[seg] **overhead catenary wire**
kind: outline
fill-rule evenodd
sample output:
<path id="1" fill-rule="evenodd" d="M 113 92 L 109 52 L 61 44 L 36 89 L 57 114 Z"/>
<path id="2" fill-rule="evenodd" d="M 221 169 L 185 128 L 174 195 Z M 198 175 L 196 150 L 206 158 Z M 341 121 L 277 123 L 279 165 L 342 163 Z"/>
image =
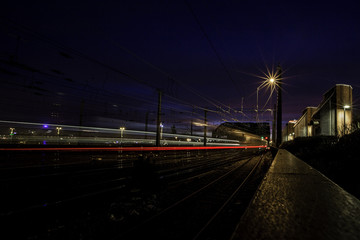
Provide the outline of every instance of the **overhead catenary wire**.
<path id="1" fill-rule="evenodd" d="M 206 101 L 217 108 L 222 110 L 222 106 L 227 108 L 227 104 L 222 103 L 215 99 L 210 97 L 206 97 L 191 87 L 186 84 L 182 81 L 180 81 L 176 78 L 175 78 L 170 74 L 163 70 L 159 67 L 153 64 L 149 61 L 140 56 L 127 48 L 126 48 L 111 39 L 110 40 L 113 44 L 134 57 L 142 62 L 147 65 L 158 71 L 166 77 L 174 81 L 183 87 L 187 90 L 193 93 Z M 234 108 L 232 110 L 235 112 Z"/>
<path id="2" fill-rule="evenodd" d="M 69 52 L 100 66 L 110 70 L 134 81 L 138 83 L 143 84 L 150 88 L 155 89 L 155 87 L 150 84 L 132 76 L 109 65 L 99 61 L 80 52 L 72 48 L 69 48 L 59 43 L 41 35 L 41 34 L 37 33 L 26 27 L 10 21 L 11 26 L 17 30 L 25 33 L 34 35 L 36 38 L 51 44 L 60 50 Z M 222 106 L 226 106 L 226 105 L 215 100 L 208 99 L 208 98 L 203 96 L 195 91 L 196 90 L 191 89 L 191 93 L 192 92 L 201 97 L 214 106 L 219 109 L 224 110 Z M 189 106 L 194 107 L 198 109 L 205 110 L 212 112 L 219 113 L 219 111 L 195 105 L 196 104 L 186 104 Z M 157 70 L 168 76 L 170 75 L 166 73 L 159 68 Z M 172 98 L 181 102 L 182 100 L 175 97 Z M 157 67 L 148 62 L 146 63 L 149 64 L 156 68 Z M 147 102 L 154 105 L 154 103 L 148 100 Z M 183 85 L 181 81 L 175 81 Z M 103 89 L 101 90 L 103 93 L 107 90 Z M 133 96 L 125 96 L 127 97 L 134 98 Z M 85 87 L 89 88 L 89 83 Z M 147 101 L 142 99 L 138 99 L 141 101 Z M 42 74 L 46 74 L 48 73 L 40 72 Z M 66 86 L 64 86 L 70 88 L 72 87 Z M 80 91 L 82 90 L 76 89 Z M 227 111 L 222 111 L 225 112 Z"/>
<path id="3" fill-rule="evenodd" d="M 201 31 L 205 37 L 215 55 L 227 74 L 229 78 L 233 84 L 236 89 L 237 89 L 238 93 L 242 93 L 241 92 L 236 83 L 225 64 L 210 38 L 205 30 L 190 4 L 187 0 L 184 0 L 184 1 L 199 27 Z"/>

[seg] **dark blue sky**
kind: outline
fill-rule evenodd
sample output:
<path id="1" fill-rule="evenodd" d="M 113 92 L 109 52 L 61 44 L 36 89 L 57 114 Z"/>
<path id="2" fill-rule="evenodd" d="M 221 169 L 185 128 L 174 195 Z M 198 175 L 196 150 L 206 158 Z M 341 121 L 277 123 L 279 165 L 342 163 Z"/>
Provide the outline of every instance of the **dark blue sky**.
<path id="1" fill-rule="evenodd" d="M 174 112 L 168 114 L 168 122 L 176 122 L 175 112 L 191 112 L 192 109 L 183 105 L 188 104 L 221 111 L 227 106 L 240 111 L 243 96 L 247 117 L 241 118 L 241 114 L 235 113 L 222 116 L 214 114 L 212 121 L 237 119 L 244 120 L 254 119 L 251 112 L 256 107 L 256 89 L 263 81 L 254 75 L 263 76 L 267 65 L 270 69 L 280 63 L 284 71 L 284 121 L 300 117 L 302 111 L 306 106 L 319 104 L 324 93 L 338 83 L 353 85 L 355 99 L 359 97 L 360 41 L 360 3 L 356 1 L 343 1 L 336 3 L 325 1 L 192 1 L 5 1 L 1 8 L 1 34 L 3 43 L 1 47 L 1 68 L 10 71 L 23 73 L 26 77 L 7 78 L 11 82 L 18 81 L 16 86 L 7 84 L 8 89 L 32 85 L 47 91 L 49 98 L 55 94 L 49 101 L 60 102 L 64 106 L 70 102 L 79 109 L 80 94 L 86 103 L 85 112 L 97 106 L 99 113 L 90 114 L 104 116 L 104 111 L 110 112 L 122 105 L 138 109 L 138 116 L 145 111 L 156 111 L 157 89 L 162 89 L 169 97 L 164 98 L 164 105 Z M 41 73 L 32 74 L 9 65 L 5 61 L 16 55 L 19 62 L 38 69 Z M 264 89 L 260 91 L 260 109 L 264 105 L 269 94 Z M 17 106 L 27 107 L 19 93 Z M 21 119 L 7 109 L 5 117 Z M 123 119 L 127 109 L 117 110 Z M 5 102 L 13 101 L 10 96 L 5 96 Z M 3 79 L 10 75 L 3 72 Z M 44 100 L 33 100 L 38 103 Z"/>

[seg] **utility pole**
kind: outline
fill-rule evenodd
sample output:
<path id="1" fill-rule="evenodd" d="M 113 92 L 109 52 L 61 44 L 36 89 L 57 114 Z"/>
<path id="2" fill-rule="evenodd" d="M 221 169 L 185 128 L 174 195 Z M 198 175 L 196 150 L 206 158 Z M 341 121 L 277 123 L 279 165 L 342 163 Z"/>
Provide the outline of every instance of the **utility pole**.
<path id="1" fill-rule="evenodd" d="M 245 119 L 244 118 L 243 109 L 244 101 L 244 97 L 242 97 L 241 104 L 241 112 L 242 116 L 241 114 L 242 118 L 241 120 Z"/>
<path id="2" fill-rule="evenodd" d="M 277 101 L 277 132 L 276 147 L 278 147 L 281 145 L 282 139 L 282 70 L 279 63 L 277 68 L 278 82 Z"/>
<path id="3" fill-rule="evenodd" d="M 190 134 L 191 135 L 193 135 L 193 121 L 194 109 L 193 107 L 191 118 Z"/>
<path id="4" fill-rule="evenodd" d="M 244 97 L 242 97 L 241 108 L 241 112 L 243 112 L 243 109 Z"/>
<path id="5" fill-rule="evenodd" d="M 147 139 L 148 124 L 148 121 L 149 113 L 147 110 L 145 118 L 145 139 Z"/>
<path id="6" fill-rule="evenodd" d="M 161 118 L 161 102 L 162 94 L 161 90 L 158 90 L 158 103 L 157 120 L 157 124 L 156 141 L 156 147 L 160 147 L 160 134 L 161 128 L 160 130 Z"/>
<path id="7" fill-rule="evenodd" d="M 207 110 L 204 110 L 204 146 L 206 146 L 207 138 L 206 139 L 207 135 Z"/>
<path id="8" fill-rule="evenodd" d="M 275 146 L 276 142 L 276 118 L 277 118 L 276 115 L 277 117 L 276 108 L 276 104 L 274 104 L 273 115 L 272 130 L 272 145 Z"/>
<path id="9" fill-rule="evenodd" d="M 84 102 L 85 102 L 83 98 L 80 103 L 80 111 L 79 122 L 79 126 L 82 126 L 83 124 L 83 118 L 84 106 Z"/>
<path id="10" fill-rule="evenodd" d="M 79 126 L 82 127 L 83 125 L 83 118 L 84 106 L 84 102 L 85 102 L 83 98 L 80 103 L 80 111 L 79 122 Z M 80 143 L 80 139 L 82 136 L 82 132 L 80 127 L 78 130 L 78 146 Z"/>

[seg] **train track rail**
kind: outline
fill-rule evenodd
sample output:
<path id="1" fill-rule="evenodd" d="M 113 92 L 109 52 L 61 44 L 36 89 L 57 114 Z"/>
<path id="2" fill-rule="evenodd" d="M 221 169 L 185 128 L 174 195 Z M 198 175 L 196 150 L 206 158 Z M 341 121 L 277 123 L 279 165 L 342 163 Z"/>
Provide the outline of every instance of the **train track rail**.
<path id="1" fill-rule="evenodd" d="M 125 234 L 118 237 L 118 239 L 139 239 L 151 236 L 157 239 L 226 239 L 223 235 L 230 234 L 228 225 L 223 222 L 230 224 L 229 222 L 235 223 L 234 216 L 239 219 L 246 204 L 243 204 L 242 209 L 239 206 L 239 201 L 244 203 L 253 195 L 246 193 L 245 185 L 256 179 L 255 174 L 260 172 L 260 167 L 264 162 L 265 156 L 263 155 L 237 162 L 226 170 L 222 169 L 222 173 L 213 180 L 193 191 L 172 204 L 166 207 L 156 214 L 139 225 L 133 228 Z M 211 227 L 216 223 L 217 228 Z M 232 212 L 232 216 L 229 216 L 228 212 Z M 219 223 L 223 226 L 219 228 Z M 232 218 L 230 222 L 228 218 Z"/>
<path id="2" fill-rule="evenodd" d="M 1 169 L 3 173 L 0 178 L 0 182 L 4 195 L 0 216 L 8 219 L 9 229 L 23 228 L 23 232 L 16 232 L 20 237 L 42 239 L 46 239 L 50 236 L 59 238 L 61 234 L 73 232 L 71 237 L 89 235 L 91 239 L 109 239 L 122 233 L 155 215 L 165 216 L 171 208 L 160 214 L 159 213 L 193 192 L 195 188 L 200 188 L 208 183 L 213 181 L 228 172 L 229 176 L 253 163 L 246 154 L 223 154 L 218 152 L 208 155 L 189 154 L 185 152 L 179 154 L 169 154 L 158 156 L 153 156 L 156 163 L 152 163 L 153 170 L 144 172 L 144 166 L 137 166 L 138 157 L 132 156 L 120 159 L 117 157 L 93 164 L 64 164 L 33 167 Z M 139 208 L 147 208 L 140 213 Z M 40 219 L 35 221 L 34 215 Z M 100 154 L 94 158 L 101 158 Z M 205 187 L 201 192 L 205 191 Z"/>

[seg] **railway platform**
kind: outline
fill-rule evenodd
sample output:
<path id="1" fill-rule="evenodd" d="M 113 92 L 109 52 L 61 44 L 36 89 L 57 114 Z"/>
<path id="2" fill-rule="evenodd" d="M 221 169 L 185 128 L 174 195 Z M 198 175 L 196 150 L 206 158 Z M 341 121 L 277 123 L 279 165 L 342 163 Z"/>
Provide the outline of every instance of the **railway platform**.
<path id="1" fill-rule="evenodd" d="M 270 168 L 245 212 L 232 236 L 231 240 L 246 239 L 325 239 L 360 239 L 360 201 L 323 175 L 287 151 L 280 148 Z"/>

